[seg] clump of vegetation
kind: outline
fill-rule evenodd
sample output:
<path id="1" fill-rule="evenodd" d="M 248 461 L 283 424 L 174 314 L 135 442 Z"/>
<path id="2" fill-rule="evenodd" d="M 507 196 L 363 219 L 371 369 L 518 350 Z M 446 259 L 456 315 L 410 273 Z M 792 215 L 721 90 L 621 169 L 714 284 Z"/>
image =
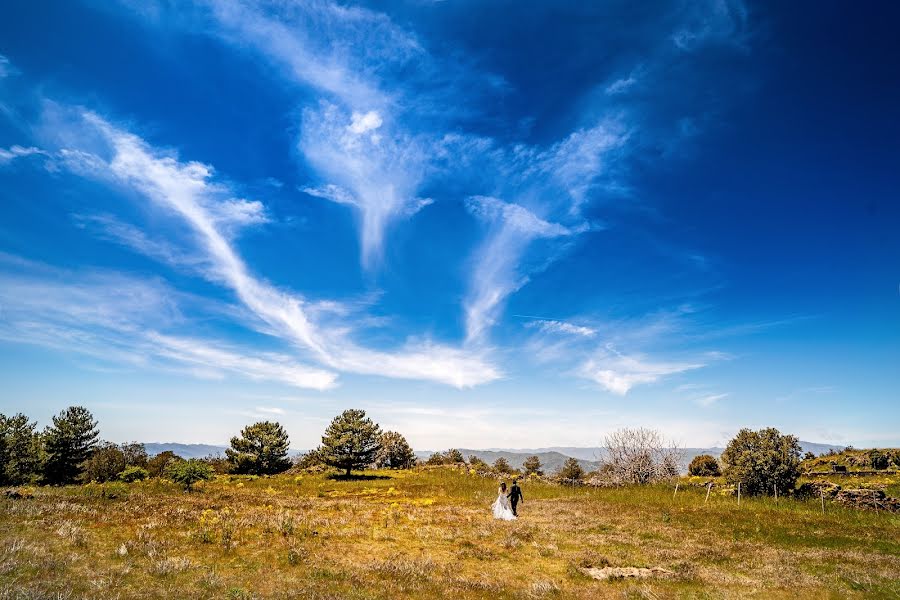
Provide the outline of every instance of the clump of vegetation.
<path id="1" fill-rule="evenodd" d="M 693 458 L 688 468 L 688 474 L 692 476 L 711 477 L 717 477 L 721 475 L 721 470 L 718 461 L 712 456 L 708 454 L 702 454 Z"/>
<path id="2" fill-rule="evenodd" d="M 286 470 L 291 466 L 291 462 L 288 458 L 289 439 L 286 431 L 278 422 L 262 421 L 248 426 L 243 429 L 240 437 L 233 437 L 230 442 L 231 447 L 226 450 L 226 455 L 232 466 L 232 472 L 240 474 L 267 475 L 277 474 Z"/>
<path id="3" fill-rule="evenodd" d="M 44 481 L 51 484 L 67 484 L 75 482 L 82 474 L 82 466 L 89 457 L 96 445 L 99 431 L 91 413 L 85 407 L 75 406 L 67 409 L 52 418 L 52 425 L 46 428 L 43 438 L 46 457 L 43 467 Z"/>
<path id="4" fill-rule="evenodd" d="M 380 440 L 381 432 L 380 427 L 367 417 L 365 411 L 361 410 L 350 409 L 335 417 L 326 430 L 319 452 L 324 462 L 330 466 L 344 470 L 348 478 L 353 469 L 360 470 L 370 466 L 374 461 L 380 447 Z"/>
<path id="5" fill-rule="evenodd" d="M 185 460 L 171 451 L 163 451 L 147 461 L 146 469 L 147 469 L 149 477 L 164 477 L 169 467 L 172 463 Z"/>
<path id="6" fill-rule="evenodd" d="M 33 482 L 37 479 L 41 464 L 41 454 L 42 450 L 40 437 L 36 430 L 36 423 L 31 421 L 24 414 L 20 413 L 8 418 L 0 412 L 0 485 L 21 485 Z"/>
<path id="7" fill-rule="evenodd" d="M 585 474 L 584 470 L 578 460 L 570 456 L 564 463 L 556 475 L 557 479 L 570 482 L 575 481 L 580 481 L 584 478 Z"/>
<path id="8" fill-rule="evenodd" d="M 433 466 L 438 466 L 448 464 L 447 457 L 443 453 L 437 452 L 432 453 L 425 462 L 426 465 Z"/>
<path id="9" fill-rule="evenodd" d="M 448 450 L 446 454 L 446 459 L 448 463 L 453 464 L 458 464 L 466 462 L 463 455 L 458 449 L 454 448 Z"/>
<path id="10" fill-rule="evenodd" d="M 740 484 L 743 492 L 748 495 L 770 495 L 779 490 L 783 493 L 794 490 L 800 474 L 800 455 L 801 451 L 798 439 L 791 435 L 782 435 L 776 428 L 768 428 L 757 431 L 742 429 L 730 442 L 721 456 L 722 461 L 725 466 L 724 473 L 727 482 L 734 485 Z"/>
<path id="11" fill-rule="evenodd" d="M 667 480 L 678 476 L 680 454 L 675 444 L 663 438 L 657 430 L 639 428 L 635 429 L 624 428 L 606 436 L 604 444 L 606 452 L 601 471 L 613 484 L 644 484 Z"/>
<path id="12" fill-rule="evenodd" d="M 122 472 L 131 467 L 145 468 L 148 462 L 147 454 L 143 445 L 135 442 L 119 445 L 108 442 L 102 442 L 91 452 L 90 456 L 82 465 L 81 480 L 85 482 L 103 482 L 112 481 L 118 478 Z"/>
<path id="13" fill-rule="evenodd" d="M 138 466 L 128 466 L 118 475 L 118 479 L 126 483 L 132 483 L 138 481 L 142 481 L 148 478 L 149 474 L 146 468 Z"/>
<path id="14" fill-rule="evenodd" d="M 530 475 L 532 474 L 540 476 L 543 476 L 542 465 L 538 456 L 530 456 L 526 458 L 523 464 L 523 469 L 526 475 Z"/>
<path id="15" fill-rule="evenodd" d="M 494 472 L 501 475 L 505 475 L 513 473 L 514 471 L 507 460 L 507 459 L 501 456 L 497 458 L 493 464 L 492 468 Z"/>
<path id="16" fill-rule="evenodd" d="M 483 460 L 475 455 L 470 455 L 468 458 L 468 463 L 471 469 L 477 471 L 486 472 L 490 470 L 490 466 Z"/>
<path id="17" fill-rule="evenodd" d="M 411 468 L 415 465 L 416 459 L 415 455 L 404 436 L 396 432 L 388 431 L 381 435 L 379 443 L 380 447 L 375 458 L 375 463 L 378 468 L 401 469 L 406 469 Z"/>
<path id="18" fill-rule="evenodd" d="M 214 471 L 209 465 L 202 461 L 197 459 L 189 459 L 191 460 L 177 461 L 172 463 L 167 470 L 167 477 L 176 483 L 182 485 L 185 491 L 191 492 L 194 484 L 199 482 L 213 479 L 214 475 Z"/>

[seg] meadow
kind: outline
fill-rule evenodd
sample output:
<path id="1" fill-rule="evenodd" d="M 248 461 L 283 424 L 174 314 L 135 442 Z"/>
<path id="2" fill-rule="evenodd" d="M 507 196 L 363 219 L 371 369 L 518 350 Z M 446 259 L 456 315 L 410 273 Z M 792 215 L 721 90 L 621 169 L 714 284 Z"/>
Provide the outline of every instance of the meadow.
<path id="1" fill-rule="evenodd" d="M 267 477 L 221 475 L 188 493 L 167 480 L 33 488 L 22 498 L 0 497 L 0 598 L 334 598 L 383 599 L 438 597 L 459 598 L 722 598 L 741 597 L 900 598 L 900 515 L 827 505 L 824 515 L 819 500 L 744 498 L 739 507 L 734 497 L 713 493 L 705 504 L 706 489 L 684 480 L 674 498 L 672 486 L 608 488 L 571 487 L 526 480 L 518 522 L 493 521 L 489 508 L 496 494 L 496 480 L 443 466 L 404 471 L 370 471 L 349 481 L 326 474 L 289 474 Z M 658 567 L 666 570 L 651 578 L 593 579 L 586 569 L 608 567 Z"/>

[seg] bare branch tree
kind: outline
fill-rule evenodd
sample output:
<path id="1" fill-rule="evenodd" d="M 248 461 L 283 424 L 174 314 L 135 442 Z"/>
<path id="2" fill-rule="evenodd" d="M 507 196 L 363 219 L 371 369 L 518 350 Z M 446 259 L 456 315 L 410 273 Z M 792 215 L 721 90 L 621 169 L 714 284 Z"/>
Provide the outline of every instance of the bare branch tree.
<path id="1" fill-rule="evenodd" d="M 644 484 L 667 480 L 678 476 L 681 453 L 676 444 L 666 439 L 656 430 L 639 428 L 635 429 L 624 428 L 607 435 L 604 441 L 606 455 L 602 462 L 600 473 L 612 484 L 618 485 L 629 484 Z"/>

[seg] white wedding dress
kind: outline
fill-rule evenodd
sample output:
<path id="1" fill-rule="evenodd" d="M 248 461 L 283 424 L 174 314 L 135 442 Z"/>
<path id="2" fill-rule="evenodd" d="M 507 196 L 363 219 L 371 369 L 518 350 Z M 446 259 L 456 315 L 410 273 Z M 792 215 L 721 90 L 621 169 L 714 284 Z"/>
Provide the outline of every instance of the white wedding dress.
<path id="1" fill-rule="evenodd" d="M 508 493 L 500 489 L 498 492 L 498 496 L 492 507 L 494 518 L 502 520 L 514 520 L 517 518 L 512 511 L 509 499 L 506 494 Z"/>

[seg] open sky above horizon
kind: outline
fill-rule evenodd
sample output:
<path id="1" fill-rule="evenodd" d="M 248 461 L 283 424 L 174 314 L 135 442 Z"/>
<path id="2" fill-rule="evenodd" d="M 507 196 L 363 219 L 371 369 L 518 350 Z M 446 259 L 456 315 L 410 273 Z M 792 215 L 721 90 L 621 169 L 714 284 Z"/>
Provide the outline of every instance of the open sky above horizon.
<path id="1" fill-rule="evenodd" d="M 402 432 L 416 448 L 596 446 L 607 432 L 625 426 L 655 427 L 684 446 L 722 445 L 740 428 L 773 426 L 809 441 L 862 446 L 900 446 L 900 37 L 896 33 L 900 5 L 883 2 L 856 7 L 840 2 L 481 2 L 413 0 L 359 4 L 314 0 L 260 2 L 123 0 L 7 4 L 0 14 L 0 413 L 24 412 L 43 425 L 66 405 L 83 404 L 98 417 L 104 439 L 222 444 L 252 420 L 277 419 L 289 429 L 292 447 L 312 447 L 335 413 L 361 407 L 385 428 Z"/>

